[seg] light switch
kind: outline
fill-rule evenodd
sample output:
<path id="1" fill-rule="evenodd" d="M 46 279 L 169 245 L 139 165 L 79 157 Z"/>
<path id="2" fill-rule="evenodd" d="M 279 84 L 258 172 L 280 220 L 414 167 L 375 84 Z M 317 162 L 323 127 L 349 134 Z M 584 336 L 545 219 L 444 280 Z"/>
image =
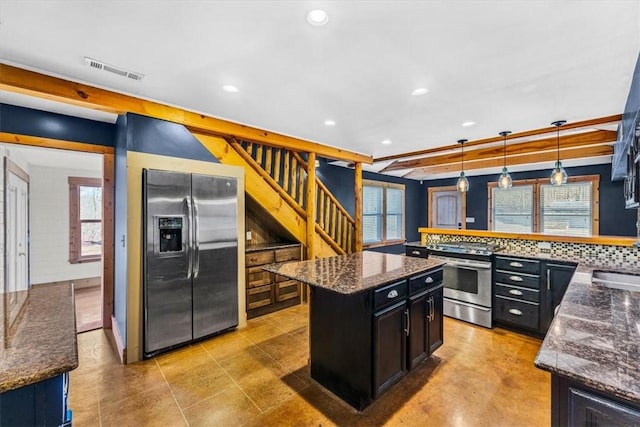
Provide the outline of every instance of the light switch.
<path id="1" fill-rule="evenodd" d="M 466 219 L 466 223 L 475 223 L 475 217 L 467 217 Z"/>
<path id="2" fill-rule="evenodd" d="M 247 231 L 246 234 L 246 240 L 251 240 L 252 238 L 252 233 L 251 231 Z"/>

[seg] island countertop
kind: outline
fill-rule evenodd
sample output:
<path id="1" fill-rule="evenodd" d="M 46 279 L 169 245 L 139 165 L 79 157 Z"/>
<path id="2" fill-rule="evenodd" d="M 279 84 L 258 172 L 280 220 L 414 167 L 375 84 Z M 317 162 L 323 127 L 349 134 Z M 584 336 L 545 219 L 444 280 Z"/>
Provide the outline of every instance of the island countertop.
<path id="1" fill-rule="evenodd" d="M 445 263 L 436 260 L 382 253 L 370 251 L 364 251 L 344 255 L 305 261 L 280 263 L 263 266 L 263 269 L 295 280 L 342 294 L 352 294 L 375 288 L 381 285 L 395 281 L 439 267 Z"/>
<path id="2" fill-rule="evenodd" d="M 75 316 L 72 284 L 34 285 L 29 291 L 22 291 L 3 294 L 6 303 L 0 305 L 0 309 L 3 325 L 0 329 L 2 341 L 0 345 L 0 393 L 8 391 L 44 380 L 74 369 L 78 366 Z M 15 308 L 9 309 L 11 303 Z"/>
<path id="3" fill-rule="evenodd" d="M 535 365 L 540 368 L 581 383 L 595 389 L 640 404 L 640 293 L 608 288 L 591 284 L 592 268 L 580 264 L 567 290 L 536 358 Z"/>

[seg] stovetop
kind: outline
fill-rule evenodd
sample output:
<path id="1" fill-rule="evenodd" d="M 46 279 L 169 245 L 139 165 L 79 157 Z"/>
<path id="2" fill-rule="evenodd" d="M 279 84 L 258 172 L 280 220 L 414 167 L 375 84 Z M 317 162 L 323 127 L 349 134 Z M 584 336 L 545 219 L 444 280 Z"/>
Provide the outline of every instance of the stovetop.
<path id="1" fill-rule="evenodd" d="M 428 250 L 457 254 L 468 254 L 490 256 L 497 250 L 502 249 L 499 245 L 490 243 L 482 242 L 445 242 L 447 241 L 427 246 Z"/>

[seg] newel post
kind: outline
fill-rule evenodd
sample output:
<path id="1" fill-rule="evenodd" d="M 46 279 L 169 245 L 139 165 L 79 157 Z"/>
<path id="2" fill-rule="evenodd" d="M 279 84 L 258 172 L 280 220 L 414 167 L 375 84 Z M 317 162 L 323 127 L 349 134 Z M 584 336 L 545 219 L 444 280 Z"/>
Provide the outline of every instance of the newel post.
<path id="1" fill-rule="evenodd" d="M 355 194 L 355 221 L 354 232 L 355 236 L 354 240 L 355 244 L 354 251 L 358 252 L 362 251 L 363 244 L 362 227 L 363 216 L 362 197 L 362 163 L 358 161 L 355 165 L 355 186 L 354 190 Z"/>
<path id="2" fill-rule="evenodd" d="M 307 259 L 311 260 L 315 259 L 315 234 L 316 212 L 316 178 L 315 167 L 316 155 L 313 151 L 308 154 L 307 165 L 306 198 L 306 225 Z"/>

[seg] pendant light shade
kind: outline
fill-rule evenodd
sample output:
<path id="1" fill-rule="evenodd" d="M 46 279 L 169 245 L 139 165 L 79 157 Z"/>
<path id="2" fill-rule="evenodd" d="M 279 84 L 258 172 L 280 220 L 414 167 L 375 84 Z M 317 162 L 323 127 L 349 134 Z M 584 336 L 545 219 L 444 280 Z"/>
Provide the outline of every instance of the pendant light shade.
<path id="1" fill-rule="evenodd" d="M 559 132 L 560 126 L 566 124 L 566 120 L 556 121 L 550 124 L 557 127 L 557 160 L 555 164 L 555 167 L 552 172 L 550 178 L 550 182 L 552 186 L 560 186 L 567 183 L 568 176 L 565 170 L 562 166 L 560 159 L 559 144 Z"/>
<path id="2" fill-rule="evenodd" d="M 506 166 L 506 145 L 507 135 L 511 133 L 510 131 L 503 131 L 498 134 L 504 137 L 503 156 L 503 167 L 502 172 L 498 181 L 498 187 L 501 189 L 506 189 L 511 188 L 513 184 L 512 179 L 510 175 Z"/>
<path id="3" fill-rule="evenodd" d="M 467 192 L 469 188 L 469 183 L 467 178 L 464 172 L 464 143 L 468 141 L 466 139 L 462 139 L 457 141 L 461 146 L 462 151 L 461 160 L 461 170 L 460 175 L 457 182 L 457 190 L 460 192 Z"/>

